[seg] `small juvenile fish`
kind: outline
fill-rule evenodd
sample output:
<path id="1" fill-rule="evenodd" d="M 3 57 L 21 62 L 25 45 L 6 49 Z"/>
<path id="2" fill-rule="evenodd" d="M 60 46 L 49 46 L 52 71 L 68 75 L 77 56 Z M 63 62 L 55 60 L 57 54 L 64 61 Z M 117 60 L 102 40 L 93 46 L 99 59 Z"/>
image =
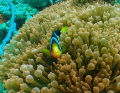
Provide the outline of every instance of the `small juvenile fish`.
<path id="1" fill-rule="evenodd" d="M 50 41 L 50 51 L 52 56 L 56 58 L 59 58 L 60 57 L 62 53 L 62 49 L 59 42 L 59 37 L 61 33 L 61 31 L 65 32 L 65 30 L 66 32 L 68 27 L 66 27 L 68 26 L 64 27 L 60 30 L 55 30 L 52 34 Z"/>
<path id="2" fill-rule="evenodd" d="M 50 51 L 52 56 L 56 58 L 60 57 L 62 53 L 62 48 L 61 47 L 58 39 L 61 33 L 60 34 L 60 30 L 57 30 L 53 32 L 50 40 Z"/>

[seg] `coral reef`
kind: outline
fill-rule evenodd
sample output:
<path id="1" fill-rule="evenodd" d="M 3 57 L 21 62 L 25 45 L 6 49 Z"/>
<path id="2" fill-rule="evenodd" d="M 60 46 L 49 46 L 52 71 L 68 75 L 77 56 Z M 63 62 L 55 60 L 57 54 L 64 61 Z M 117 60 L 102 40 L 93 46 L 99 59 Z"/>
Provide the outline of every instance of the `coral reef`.
<path id="1" fill-rule="evenodd" d="M 22 19 L 26 19 L 26 18 L 30 16 L 28 15 L 32 16 L 39 12 L 39 10 L 40 10 L 50 5 L 56 3 L 63 1 L 61 0 L 53 0 L 55 1 L 51 0 L 12 0 L 12 2 L 14 6 L 15 10 L 14 9 L 15 13 L 15 20 Z M 10 17 L 11 13 L 9 9 L 10 9 L 8 5 L 5 1 L 6 0 L 1 0 L 0 3 L 0 9 L 1 7 L 0 13 L 4 15 L 6 19 L 10 19 L 11 17 L 11 15 Z M 39 9 L 40 7 L 41 9 Z"/>
<path id="2" fill-rule="evenodd" d="M 15 0 L 12 2 L 14 6 L 15 18 L 15 20 L 22 19 L 26 19 L 27 17 L 27 15 L 28 17 L 30 13 L 31 17 L 33 15 L 39 12 L 38 11 L 38 10 L 32 7 L 27 4 L 23 3 L 20 3 L 23 1 L 19 2 L 21 1 L 17 2 L 14 2 L 18 0 Z M 1 0 L 0 3 L 1 1 L 0 6 L 1 8 L 0 13 L 2 13 L 5 17 L 6 19 L 10 19 L 11 17 L 11 13 L 10 8 L 6 2 L 4 1 L 6 0 Z"/>
<path id="3" fill-rule="evenodd" d="M 53 0 L 26 0 L 24 1 L 28 2 L 29 5 L 33 7 L 39 8 L 40 7 L 44 7 L 48 6 L 49 1 L 52 1 L 49 3 L 53 4 Z"/>
<path id="4" fill-rule="evenodd" d="M 3 40 L 1 45 L 0 46 L 0 55 L 2 55 L 3 51 L 3 47 L 5 46 L 7 42 L 9 42 L 13 32 L 14 34 L 16 31 L 16 23 L 13 21 L 15 20 L 14 7 L 11 2 L 10 0 L 6 0 L 6 1 L 10 7 L 11 13 L 10 26 L 10 27 L 6 36 Z"/>
<path id="5" fill-rule="evenodd" d="M 0 44 L 1 44 L 3 39 L 5 38 L 7 33 L 8 33 L 9 27 L 8 28 L 9 23 L 7 22 L 5 23 L 0 24 Z"/>
<path id="6" fill-rule="evenodd" d="M 18 34 L 12 38 L 9 44 L 5 48 L 4 54 L 0 63 L 0 80 L 4 83 L 4 87 L 7 89 L 8 93 L 119 93 L 120 91 L 120 48 L 120 5 L 115 5 L 113 6 L 109 4 L 101 2 L 97 3 L 90 4 L 86 4 L 81 6 L 76 6 L 76 2 L 68 1 L 70 0 L 57 4 L 45 9 L 36 15 L 21 27 Z M 69 26 L 67 32 L 62 32 L 59 38 L 60 44 L 63 48 L 68 48 L 68 51 L 62 54 L 60 58 L 56 58 L 46 55 L 42 51 L 42 49 L 50 49 L 50 44 L 49 42 L 53 31 L 58 30 L 62 30 L 60 29 L 65 26 Z"/>
<path id="7" fill-rule="evenodd" d="M 2 85 L 4 84 L 1 82 L 0 83 L 0 93 L 7 93 L 7 92 Z"/>
<path id="8" fill-rule="evenodd" d="M 51 5 L 59 2 L 64 1 L 65 0 L 23 0 L 23 2 L 26 2 L 31 6 L 38 9 L 41 9 Z"/>
<path id="9" fill-rule="evenodd" d="M 0 14 L 0 24 L 1 24 L 7 21 L 5 19 L 3 15 L 4 14 Z"/>
<path id="10" fill-rule="evenodd" d="M 6 21 L 8 20 L 5 20 L 4 16 L 1 14 L 0 15 L 0 45 L 3 39 L 4 39 L 9 28 L 7 27 L 7 22 Z M 5 22 L 6 22 L 5 24 L 4 22 Z"/>

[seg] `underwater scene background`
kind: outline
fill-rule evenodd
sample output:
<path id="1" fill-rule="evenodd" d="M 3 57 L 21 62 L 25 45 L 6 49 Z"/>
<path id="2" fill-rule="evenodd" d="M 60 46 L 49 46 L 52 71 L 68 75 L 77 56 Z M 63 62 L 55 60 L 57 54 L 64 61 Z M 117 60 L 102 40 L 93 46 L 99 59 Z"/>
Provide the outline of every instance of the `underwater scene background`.
<path id="1" fill-rule="evenodd" d="M 0 0 L 0 93 L 120 93 L 120 4 L 120 0 Z"/>

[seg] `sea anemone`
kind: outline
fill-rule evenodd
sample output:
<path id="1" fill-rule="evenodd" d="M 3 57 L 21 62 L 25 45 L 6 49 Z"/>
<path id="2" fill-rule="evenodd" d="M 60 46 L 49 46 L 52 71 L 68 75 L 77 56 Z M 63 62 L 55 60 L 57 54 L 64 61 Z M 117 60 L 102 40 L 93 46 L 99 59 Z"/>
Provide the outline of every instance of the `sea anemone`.
<path id="1" fill-rule="evenodd" d="M 119 93 L 120 91 L 120 48 L 120 5 L 115 5 L 113 6 L 107 3 L 101 2 L 98 3 L 93 1 L 91 5 L 87 3 L 84 5 L 79 6 L 68 0 L 45 9 L 36 15 L 22 26 L 19 31 L 17 35 L 13 37 L 9 44 L 4 48 L 4 55 L 2 56 L 2 60 L 0 64 L 0 80 L 4 83 L 4 87 L 7 89 L 8 93 L 105 93 Z M 61 30 L 63 26 L 68 26 L 68 30 L 65 32 L 61 32 L 59 39 L 60 44 L 62 49 L 67 48 L 67 51 L 63 52 L 61 56 L 57 59 L 53 57 L 46 55 L 41 51 L 44 49 L 50 49 L 50 39 L 53 31 L 57 30 Z"/>

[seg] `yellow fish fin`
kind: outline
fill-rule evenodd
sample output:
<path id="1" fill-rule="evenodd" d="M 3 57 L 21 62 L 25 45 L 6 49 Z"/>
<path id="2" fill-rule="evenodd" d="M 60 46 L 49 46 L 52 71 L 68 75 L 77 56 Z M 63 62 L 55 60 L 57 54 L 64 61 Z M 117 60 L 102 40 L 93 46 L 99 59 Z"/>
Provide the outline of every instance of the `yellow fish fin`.
<path id="1" fill-rule="evenodd" d="M 61 29 L 62 32 L 66 32 L 68 28 L 68 26 L 66 26 Z"/>
<path id="2" fill-rule="evenodd" d="M 43 48 L 42 51 L 42 53 L 46 55 L 47 56 L 51 56 L 50 50 Z"/>

